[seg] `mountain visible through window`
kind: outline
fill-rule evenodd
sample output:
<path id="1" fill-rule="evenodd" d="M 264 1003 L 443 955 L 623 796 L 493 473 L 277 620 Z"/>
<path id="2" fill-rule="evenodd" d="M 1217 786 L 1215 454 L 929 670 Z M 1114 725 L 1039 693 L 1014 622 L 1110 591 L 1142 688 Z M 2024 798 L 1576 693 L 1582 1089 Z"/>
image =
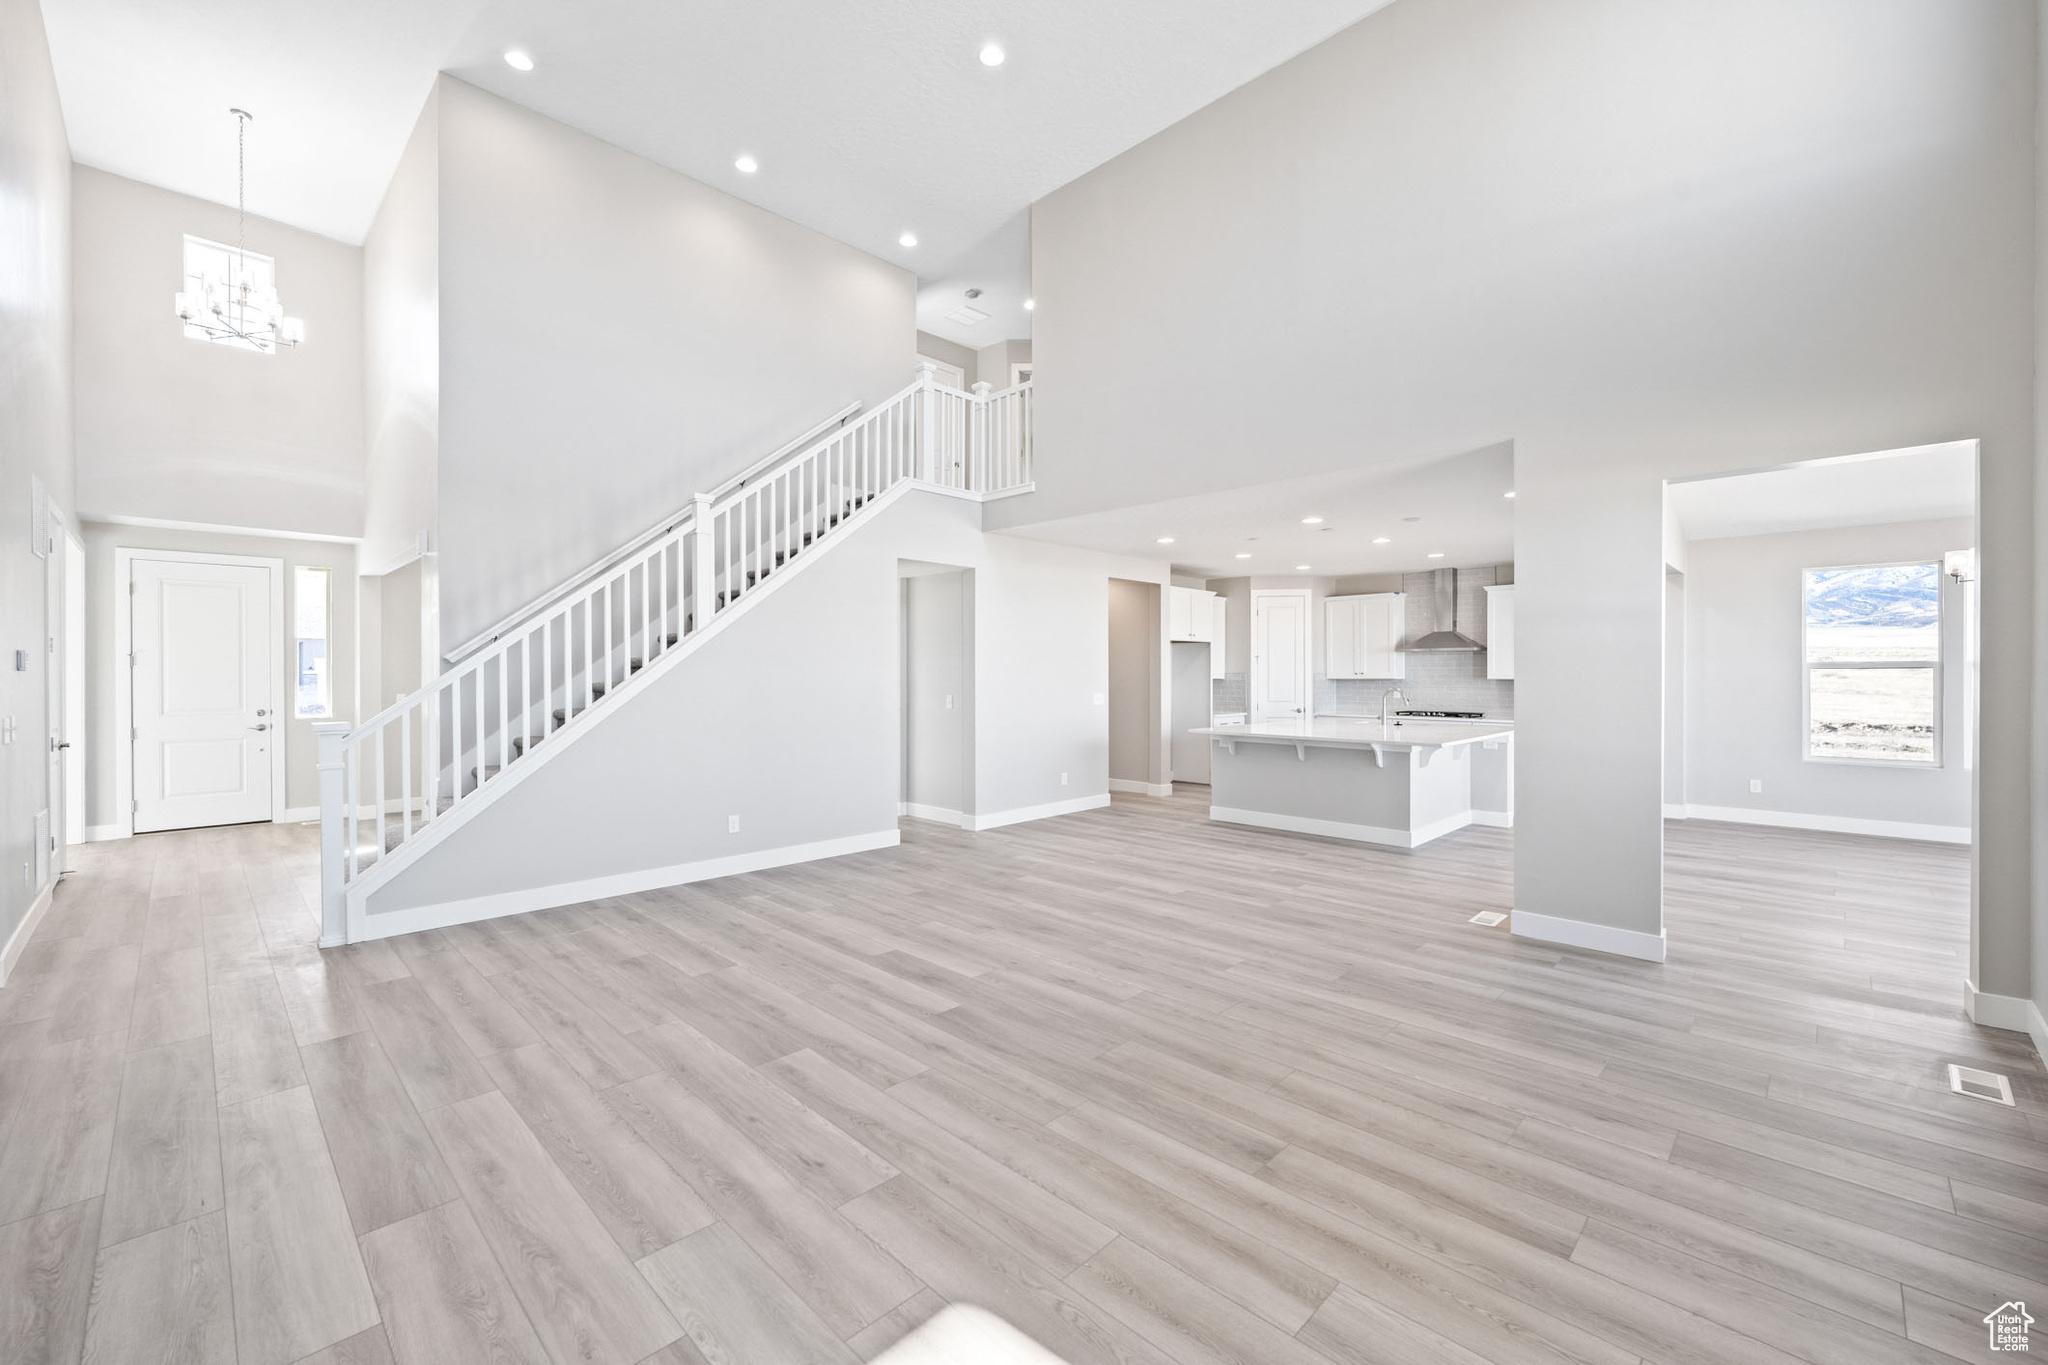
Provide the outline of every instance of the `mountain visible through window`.
<path id="1" fill-rule="evenodd" d="M 1940 632 L 1940 565 L 1933 563 L 1814 569 L 1804 571 L 1804 645 L 1807 676 L 1807 756 L 1816 759 L 1842 759 L 1934 765 L 1938 760 Z"/>

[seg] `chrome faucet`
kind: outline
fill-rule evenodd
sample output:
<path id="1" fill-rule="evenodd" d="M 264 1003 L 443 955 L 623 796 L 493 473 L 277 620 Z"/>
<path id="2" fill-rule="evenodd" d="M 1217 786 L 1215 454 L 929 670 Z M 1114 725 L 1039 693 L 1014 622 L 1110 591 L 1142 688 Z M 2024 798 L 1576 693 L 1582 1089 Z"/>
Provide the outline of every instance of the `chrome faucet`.
<path id="1" fill-rule="evenodd" d="M 1381 700 L 1381 723 L 1383 730 L 1389 726 L 1388 705 L 1393 698 L 1398 697 L 1404 702 L 1409 700 L 1400 688 L 1391 688 L 1383 692 Z"/>

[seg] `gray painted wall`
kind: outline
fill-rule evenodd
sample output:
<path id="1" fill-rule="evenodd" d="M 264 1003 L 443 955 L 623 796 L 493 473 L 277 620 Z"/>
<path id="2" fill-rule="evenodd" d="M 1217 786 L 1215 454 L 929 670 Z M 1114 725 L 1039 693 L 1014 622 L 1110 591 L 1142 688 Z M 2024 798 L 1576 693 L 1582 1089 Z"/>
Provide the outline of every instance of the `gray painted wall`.
<path id="1" fill-rule="evenodd" d="M 1160 566 L 980 532 L 977 504 L 916 491 L 797 571 L 674 669 L 629 698 L 491 807 L 397 876 L 373 899 L 372 914 L 896 829 L 901 778 L 901 559 L 967 567 L 974 594 L 973 739 L 976 777 L 970 813 L 992 814 L 1107 793 L 1107 709 L 1094 701 L 1107 686 L 1107 582 L 1114 575 L 1166 574 Z M 726 832 L 730 814 L 741 815 L 740 833 Z"/>
<path id="2" fill-rule="evenodd" d="M 1154 738 L 1159 728 L 1156 715 L 1159 667 L 1158 632 L 1161 588 L 1156 584 L 1113 578 L 1108 585 L 1108 688 L 1109 776 L 1120 780 L 1152 782 Z"/>
<path id="3" fill-rule="evenodd" d="M 1016 525 L 1242 485 L 1249 451 L 1274 480 L 1513 440 L 1516 460 L 1518 910 L 1645 933 L 1661 931 L 1662 480 L 1965 437 L 1983 441 L 1984 723 L 2005 740 L 1980 767 L 1979 969 L 1984 990 L 2028 995 L 2032 765 L 2035 8 L 1996 0 L 1669 0 L 1564 0 L 1518 7 L 1481 0 L 1402 0 L 1041 200 L 1033 209 L 1034 349 L 1046 377 L 1036 410 L 1038 494 L 991 508 L 995 525 Z M 1343 384 L 1302 357 L 1343 356 Z"/>
<path id="4" fill-rule="evenodd" d="M 1971 547 L 1974 537 L 1968 518 L 1697 541 L 1688 543 L 1685 579 L 1684 800 L 1691 804 L 1961 827 L 1971 824 L 1971 775 L 1964 743 L 1966 697 L 1964 594 L 1950 579 L 1942 578 L 1942 763 L 1933 770 L 1809 761 L 1804 756 L 1801 571 L 1808 568 L 1939 559 L 1944 551 Z M 1763 780 L 1762 795 L 1747 791 L 1750 778 Z"/>
<path id="5" fill-rule="evenodd" d="M 185 234 L 233 244 L 237 233 L 236 210 L 81 166 L 73 176 L 73 289 L 78 479 L 81 515 L 94 518 L 131 517 L 315 535 L 360 536 L 364 517 L 364 367 L 362 250 L 253 216 L 248 221 L 248 248 L 275 257 L 277 288 L 288 313 L 306 322 L 306 342 L 268 355 L 185 337 L 170 302 L 182 278 Z"/>
<path id="6" fill-rule="evenodd" d="M 959 366 L 963 373 L 965 386 L 971 388 L 977 379 L 977 353 L 974 349 L 919 330 L 915 338 L 916 354 Z"/>
<path id="7" fill-rule="evenodd" d="M 1664 800 L 1668 806 L 1684 806 L 1687 787 L 1685 761 L 1687 724 L 1686 685 L 1688 633 L 1685 574 L 1667 566 L 1666 577 L 1664 693 Z"/>
<path id="8" fill-rule="evenodd" d="M 447 76 L 439 82 L 440 254 L 439 599 L 443 643 L 456 644 L 856 398 L 873 404 L 904 387 L 913 376 L 914 276 L 892 265 Z"/>
<path id="9" fill-rule="evenodd" d="M 115 579 L 115 548 L 157 549 L 283 559 L 284 625 L 288 633 L 293 619 L 293 567 L 301 565 L 331 569 L 330 650 L 337 718 L 352 721 L 368 714 L 357 709 L 355 547 L 351 544 L 86 523 L 84 527 L 87 585 L 86 622 L 86 818 L 89 826 L 113 826 L 121 821 L 115 793 L 117 766 L 128 748 L 127 723 L 116 711 L 116 613 L 128 603 L 126 584 Z M 303 809 L 318 807 L 317 744 L 309 721 L 290 716 L 291 662 L 287 644 L 276 662 L 285 736 L 286 806 Z"/>
<path id="10" fill-rule="evenodd" d="M 27 884 L 22 868 L 34 862 L 34 815 L 54 806 L 47 765 L 47 687 L 40 661 L 48 633 L 46 573 L 59 570 L 30 551 L 28 498 L 31 476 L 39 478 L 67 516 L 75 506 L 70 283 L 70 155 L 39 8 L 34 0 L 0 0 L 0 508 L 0 648 L 29 650 L 32 666 L 26 673 L 0 668 L 0 714 L 14 717 L 21 729 L 16 743 L 0 748 L 0 945 L 12 935 L 43 888 Z"/>
<path id="11" fill-rule="evenodd" d="M 969 773 L 966 754 L 970 628 L 967 614 L 972 600 L 967 573 L 955 571 L 920 575 L 904 579 L 904 703 L 906 800 L 919 805 L 956 813 L 965 809 Z"/>

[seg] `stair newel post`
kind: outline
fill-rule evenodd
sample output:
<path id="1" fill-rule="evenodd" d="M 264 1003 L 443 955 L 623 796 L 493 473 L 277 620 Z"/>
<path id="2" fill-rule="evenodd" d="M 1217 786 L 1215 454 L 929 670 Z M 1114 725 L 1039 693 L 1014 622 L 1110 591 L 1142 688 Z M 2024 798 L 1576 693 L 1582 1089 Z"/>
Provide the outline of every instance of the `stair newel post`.
<path id="1" fill-rule="evenodd" d="M 938 478 L 938 396 L 936 390 L 936 367 L 931 361 L 920 361 L 918 365 L 919 382 L 918 451 L 918 477 L 935 482 Z"/>
<path id="2" fill-rule="evenodd" d="M 712 499 L 709 494 L 699 492 L 693 499 L 693 551 L 691 605 L 692 624 L 696 630 L 702 630 L 710 623 L 714 608 L 716 531 Z M 682 628 L 685 623 L 679 623 L 679 639 L 684 632 Z"/>
<path id="3" fill-rule="evenodd" d="M 989 398 L 993 387 L 988 381 L 979 381 L 973 385 L 974 402 L 972 406 L 969 427 L 970 446 L 966 474 L 966 485 L 970 490 L 988 491 L 993 481 L 990 477 L 990 415 Z"/>
<path id="4" fill-rule="evenodd" d="M 344 875 L 346 790 L 344 745 L 352 727 L 343 721 L 315 722 L 312 726 L 318 745 L 317 773 L 320 798 L 320 914 L 321 926 L 319 944 L 322 948 L 339 946 L 347 942 Z"/>

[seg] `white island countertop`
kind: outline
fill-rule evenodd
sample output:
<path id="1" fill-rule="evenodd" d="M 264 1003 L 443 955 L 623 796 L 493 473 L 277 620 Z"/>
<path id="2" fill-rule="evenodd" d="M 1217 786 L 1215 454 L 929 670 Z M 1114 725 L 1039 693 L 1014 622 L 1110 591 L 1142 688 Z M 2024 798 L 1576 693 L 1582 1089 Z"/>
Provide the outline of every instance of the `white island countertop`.
<path id="1" fill-rule="evenodd" d="M 1276 743 L 1315 747 L 1364 748 L 1385 751 L 1450 748 L 1513 739 L 1513 724 L 1454 723 L 1423 720 L 1391 723 L 1383 727 L 1377 719 L 1317 716 L 1304 719 L 1272 720 L 1201 728 L 1191 731 L 1219 741 Z"/>

